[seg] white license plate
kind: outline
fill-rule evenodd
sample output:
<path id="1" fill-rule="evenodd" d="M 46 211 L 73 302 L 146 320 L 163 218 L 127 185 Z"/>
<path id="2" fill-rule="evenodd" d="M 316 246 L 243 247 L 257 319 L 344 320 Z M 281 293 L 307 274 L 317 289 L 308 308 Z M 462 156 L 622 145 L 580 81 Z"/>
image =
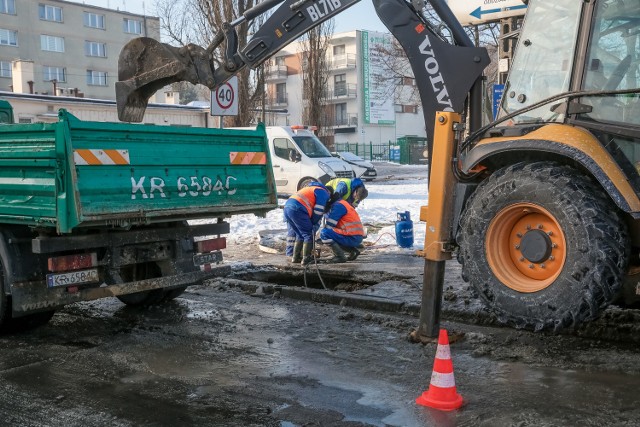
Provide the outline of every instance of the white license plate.
<path id="1" fill-rule="evenodd" d="M 98 269 L 89 269 L 87 270 L 83 270 L 66 273 L 52 274 L 47 274 L 47 283 L 48 287 L 70 286 L 89 283 L 98 282 L 99 278 Z"/>
<path id="2" fill-rule="evenodd" d="M 222 254 L 219 250 L 215 252 L 208 253 L 193 255 L 193 261 L 195 266 L 199 266 L 207 264 L 217 263 L 222 261 Z"/>

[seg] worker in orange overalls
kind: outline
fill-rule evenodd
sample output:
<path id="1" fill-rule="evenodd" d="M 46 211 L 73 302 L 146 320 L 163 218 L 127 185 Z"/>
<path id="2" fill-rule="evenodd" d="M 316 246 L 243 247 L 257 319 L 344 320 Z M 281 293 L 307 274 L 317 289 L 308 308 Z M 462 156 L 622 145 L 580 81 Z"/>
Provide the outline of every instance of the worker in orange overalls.
<path id="1" fill-rule="evenodd" d="M 331 191 L 319 182 L 312 182 L 288 199 L 284 207 L 284 217 L 288 226 L 287 240 L 290 241 L 295 237 L 295 241 L 293 245 L 292 262 L 306 265 L 310 263 L 312 259 L 314 228 L 318 225 L 324 214 L 331 197 Z"/>
<path id="2" fill-rule="evenodd" d="M 360 253 L 357 247 L 362 243 L 364 236 L 364 229 L 359 216 L 354 207 L 345 200 L 339 200 L 332 204 L 326 219 L 325 227 L 320 232 L 320 238 L 322 243 L 330 245 L 332 251 L 334 256 L 325 262 L 336 263 L 342 263 L 348 261 L 355 260 Z M 349 253 L 348 257 L 345 253 L 345 251 Z"/>

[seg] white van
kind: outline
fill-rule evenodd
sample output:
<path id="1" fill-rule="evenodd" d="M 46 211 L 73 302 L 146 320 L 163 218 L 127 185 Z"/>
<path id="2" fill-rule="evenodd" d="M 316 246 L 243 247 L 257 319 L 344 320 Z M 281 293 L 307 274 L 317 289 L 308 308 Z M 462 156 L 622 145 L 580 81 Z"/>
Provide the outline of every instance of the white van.
<path id="1" fill-rule="evenodd" d="M 330 152 L 314 134 L 315 127 L 301 126 L 267 126 L 266 131 L 269 143 L 273 171 L 278 194 L 285 195 L 291 195 L 311 181 L 319 181 L 323 184 L 336 177 L 345 178 L 355 178 L 352 166 L 340 159 L 332 156 Z"/>

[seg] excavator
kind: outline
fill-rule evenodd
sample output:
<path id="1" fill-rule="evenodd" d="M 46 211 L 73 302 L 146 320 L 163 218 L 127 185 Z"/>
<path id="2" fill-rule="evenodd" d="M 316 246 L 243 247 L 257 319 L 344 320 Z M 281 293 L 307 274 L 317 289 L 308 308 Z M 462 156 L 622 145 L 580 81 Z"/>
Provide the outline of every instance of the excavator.
<path id="1" fill-rule="evenodd" d="M 640 297 L 640 1 L 602 0 L 581 1 L 529 0 L 496 121 L 482 125 L 483 71 L 490 61 L 487 51 L 474 45 L 444 0 L 426 0 L 441 22 L 431 22 L 407 0 L 372 0 L 379 18 L 403 47 L 415 77 L 423 108 L 430 158 L 429 205 L 421 208 L 420 219 L 426 223 L 425 248 L 419 252 L 425 260 L 419 327 L 411 334 L 415 340 L 427 341 L 438 335 L 446 261 L 456 256 L 462 267 L 462 278 L 470 283 L 500 324 L 536 331 L 574 328 L 599 316 L 608 305 L 620 299 L 636 304 Z M 255 68 L 308 30 L 355 4 L 358 0 L 266 0 L 221 28 L 210 46 L 173 47 L 148 38 L 134 39 L 122 49 L 119 61 L 119 79 L 116 89 L 119 116 L 122 121 L 141 121 L 150 95 L 170 83 L 185 80 L 215 88 L 245 67 Z M 234 28 L 276 7 L 245 47 L 238 45 Z M 216 49 L 224 49 L 224 60 L 216 69 L 212 57 Z"/>

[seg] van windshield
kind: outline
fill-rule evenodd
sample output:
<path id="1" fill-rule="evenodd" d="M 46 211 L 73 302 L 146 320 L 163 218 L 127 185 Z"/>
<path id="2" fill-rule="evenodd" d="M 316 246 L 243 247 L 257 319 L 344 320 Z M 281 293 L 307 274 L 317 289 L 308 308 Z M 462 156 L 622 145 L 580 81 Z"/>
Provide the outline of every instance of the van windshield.
<path id="1" fill-rule="evenodd" d="M 315 158 L 332 157 L 330 153 L 326 147 L 322 143 L 319 139 L 314 136 L 292 136 L 295 142 L 303 153 L 310 158 Z"/>

